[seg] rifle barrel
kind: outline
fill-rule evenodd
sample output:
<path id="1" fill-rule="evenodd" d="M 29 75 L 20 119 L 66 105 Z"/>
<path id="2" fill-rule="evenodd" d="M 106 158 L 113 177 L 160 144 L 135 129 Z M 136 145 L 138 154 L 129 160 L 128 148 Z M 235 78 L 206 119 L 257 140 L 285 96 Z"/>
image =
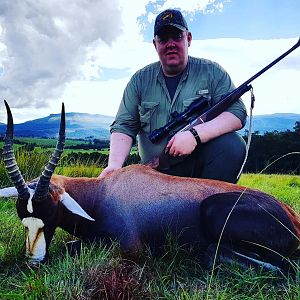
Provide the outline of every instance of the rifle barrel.
<path id="1" fill-rule="evenodd" d="M 280 61 L 289 54 L 300 46 L 300 37 L 298 41 L 293 47 L 292 47 L 288 50 L 273 61 L 268 65 L 258 72 L 245 82 L 244 81 L 243 85 L 247 85 L 261 75 L 269 69 Z"/>
<path id="2" fill-rule="evenodd" d="M 213 106 L 206 110 L 197 117 L 193 118 L 188 122 L 185 117 L 184 121 L 187 121 L 186 125 L 182 127 L 177 131 L 184 131 L 188 130 L 192 127 L 197 125 L 208 121 L 214 118 L 229 107 L 232 103 L 238 100 L 241 96 L 252 88 L 250 83 L 265 72 L 276 64 L 289 54 L 300 46 L 300 37 L 298 42 L 288 50 L 273 61 L 265 67 L 242 84 L 237 88 L 222 97 L 220 101 Z M 176 120 L 172 120 L 171 122 L 160 128 L 155 130 L 149 135 L 149 139 L 154 143 L 159 139 L 169 133 L 169 127 L 175 127 L 181 123 Z"/>

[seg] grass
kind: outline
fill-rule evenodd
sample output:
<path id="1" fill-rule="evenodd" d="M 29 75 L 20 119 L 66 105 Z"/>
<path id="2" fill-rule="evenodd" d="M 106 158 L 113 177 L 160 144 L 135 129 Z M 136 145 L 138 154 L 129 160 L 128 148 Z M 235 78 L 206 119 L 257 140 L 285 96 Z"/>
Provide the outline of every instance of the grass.
<path id="1" fill-rule="evenodd" d="M 163 256 L 158 258 L 154 257 L 146 250 L 140 261 L 135 262 L 122 258 L 118 244 L 114 244 L 109 248 L 97 245 L 82 246 L 80 254 L 72 257 L 67 253 L 66 243 L 74 238 L 61 230 L 57 230 L 50 247 L 50 262 L 34 270 L 26 264 L 24 257 L 24 231 L 15 209 L 15 200 L 2 200 L 0 202 L 0 299 L 135 299 L 152 299 L 193 300 L 204 299 L 213 300 L 286 299 L 293 300 L 300 299 L 300 271 L 295 278 L 283 278 L 268 272 L 250 269 L 244 270 L 234 265 L 224 265 L 212 274 L 200 266 L 200 261 L 195 257 L 192 249 L 188 250 L 179 248 L 172 240 L 166 247 Z M 239 184 L 260 189 L 277 197 L 288 203 L 299 213 L 300 177 L 289 175 L 268 175 L 242 174 Z M 18 154 L 17 159 L 20 167 L 27 180 L 38 176 L 45 162 L 49 157 L 47 153 L 26 163 L 31 159 L 30 154 Z M 75 163 L 71 166 L 57 168 L 56 173 L 72 176 L 97 176 L 102 169 L 92 165 L 88 166 L 81 163 Z M 1 186 L 8 185 L 3 165 L 0 163 Z"/>
<path id="2" fill-rule="evenodd" d="M 57 142 L 57 138 L 48 138 L 50 139 L 44 138 L 39 138 L 33 137 L 35 138 L 23 137 L 18 137 L 17 139 L 20 141 L 27 143 L 36 144 L 40 146 L 49 147 L 55 147 Z M 72 139 L 66 139 L 65 144 L 67 146 L 75 146 L 83 144 L 87 144 L 89 143 L 88 141 Z"/>
<path id="3" fill-rule="evenodd" d="M 57 138 L 48 138 L 50 139 L 44 138 L 37 138 L 21 137 L 17 137 L 17 140 L 24 143 L 31 144 L 36 144 L 38 148 L 39 147 L 55 148 L 57 142 Z M 67 146 L 71 146 L 86 145 L 90 143 L 87 141 L 71 139 L 66 139 L 65 144 Z M 0 147 L 2 150 L 3 145 L 3 141 L 0 141 Z M 15 142 L 14 147 L 23 146 L 20 144 L 16 144 Z"/>
<path id="4" fill-rule="evenodd" d="M 239 184 L 247 186 L 258 189 L 274 196 L 284 201 L 289 204 L 300 213 L 300 176 L 272 174 L 273 175 L 255 174 L 244 174 L 239 181 Z"/>
<path id="5" fill-rule="evenodd" d="M 23 176 L 26 181 L 33 179 L 39 176 L 44 168 L 45 165 L 49 160 L 51 156 L 51 152 L 45 151 L 41 153 L 37 153 L 30 151 L 15 151 L 15 156 L 18 163 L 18 166 Z M 3 161 L 1 159 L 0 164 L 0 183 L 1 187 L 4 186 L 11 185 L 11 182 L 7 174 Z"/>
<path id="6" fill-rule="evenodd" d="M 119 254 L 118 245 L 114 245 L 108 249 L 104 247 L 94 245 L 82 247 L 80 256 L 72 257 L 65 253 L 64 244 L 61 242 L 69 237 L 60 235 L 58 231 L 59 236 L 52 248 L 52 259 L 48 265 L 44 265 L 37 269 L 32 269 L 22 262 L 20 256 L 12 266 L 6 265 L 1 273 L 0 280 L 0 299 L 171 299 L 280 299 L 299 299 L 300 294 L 299 281 L 290 278 L 284 279 L 278 278 L 270 273 L 250 269 L 242 270 L 235 266 L 225 266 L 213 275 L 213 283 L 208 290 L 208 284 L 211 274 L 202 268 L 190 252 L 178 248 L 166 249 L 164 257 L 156 259 L 146 254 L 144 260 L 138 263 L 122 259 Z"/>
<path id="7" fill-rule="evenodd" d="M 92 166 L 88 168 L 82 164 L 79 164 L 75 166 L 63 167 L 58 167 L 56 171 L 56 174 L 58 174 L 67 176 L 72 177 L 98 177 L 101 172 L 103 168 L 95 166 Z"/>

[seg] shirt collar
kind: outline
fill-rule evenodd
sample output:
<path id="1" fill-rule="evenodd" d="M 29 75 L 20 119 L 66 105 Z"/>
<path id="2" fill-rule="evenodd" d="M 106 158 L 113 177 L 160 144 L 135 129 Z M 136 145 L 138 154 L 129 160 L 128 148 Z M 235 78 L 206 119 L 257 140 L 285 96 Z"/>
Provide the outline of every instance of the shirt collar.
<path id="1" fill-rule="evenodd" d="M 157 76 L 158 79 L 161 83 L 164 82 L 164 75 L 161 64 L 159 64 L 159 66 Z M 188 62 L 186 67 L 183 72 L 182 77 L 182 81 L 186 79 L 189 73 L 190 59 L 190 55 L 188 58 Z"/>

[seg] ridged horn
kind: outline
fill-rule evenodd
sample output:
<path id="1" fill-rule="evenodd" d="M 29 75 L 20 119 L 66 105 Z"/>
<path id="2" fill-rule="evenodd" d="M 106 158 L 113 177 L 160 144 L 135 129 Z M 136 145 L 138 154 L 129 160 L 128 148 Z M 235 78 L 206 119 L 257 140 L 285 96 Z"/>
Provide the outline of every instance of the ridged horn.
<path id="1" fill-rule="evenodd" d="M 41 175 L 36 188 L 35 193 L 33 200 L 38 202 L 43 201 L 46 197 L 49 190 L 49 186 L 51 177 L 52 176 L 61 156 L 63 152 L 65 141 L 65 113 L 64 102 L 62 105 L 60 124 L 59 134 L 58 139 L 54 153 L 53 153 L 51 158 L 47 165 L 45 166 L 44 170 Z"/>
<path id="2" fill-rule="evenodd" d="M 5 166 L 11 180 L 16 188 L 18 192 L 19 198 L 26 200 L 28 200 L 30 196 L 29 190 L 27 185 L 18 167 L 15 157 L 13 149 L 13 137 L 14 127 L 12 114 L 8 104 L 5 99 L 4 101 L 7 113 L 7 126 L 6 133 L 4 139 L 4 144 L 2 154 Z"/>

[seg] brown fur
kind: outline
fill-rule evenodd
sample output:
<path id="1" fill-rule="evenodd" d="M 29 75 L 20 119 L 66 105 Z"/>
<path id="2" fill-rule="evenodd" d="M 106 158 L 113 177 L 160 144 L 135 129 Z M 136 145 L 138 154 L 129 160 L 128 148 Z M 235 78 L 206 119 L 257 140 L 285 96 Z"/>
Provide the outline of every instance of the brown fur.
<path id="1" fill-rule="evenodd" d="M 281 266 L 281 256 L 290 257 L 300 245 L 300 227 L 299 216 L 290 207 L 271 196 L 257 190 L 215 180 L 176 177 L 160 173 L 147 166 L 141 165 L 132 165 L 116 171 L 103 178 L 74 178 L 58 175 L 52 175 L 50 186 L 50 194 L 42 203 L 34 203 L 32 216 L 42 219 L 45 224 L 44 231 L 47 244 L 47 249 L 54 233 L 55 226 L 59 226 L 71 234 L 88 241 L 101 239 L 105 243 L 110 243 L 112 239 L 119 241 L 122 250 L 126 253 L 137 255 L 141 253 L 144 244 L 148 244 L 154 251 L 161 249 L 166 242 L 169 234 L 176 237 L 180 245 L 196 246 L 205 251 L 209 246 L 217 243 L 225 223 L 225 230 L 222 237 L 222 245 L 231 247 L 235 250 L 244 250 L 256 253 L 264 260 Z M 59 199 L 65 190 L 95 221 L 91 221 L 74 214 L 60 204 Z M 18 213 L 21 219 L 30 215 L 26 210 L 26 205 L 20 200 L 21 205 L 17 205 Z"/>

